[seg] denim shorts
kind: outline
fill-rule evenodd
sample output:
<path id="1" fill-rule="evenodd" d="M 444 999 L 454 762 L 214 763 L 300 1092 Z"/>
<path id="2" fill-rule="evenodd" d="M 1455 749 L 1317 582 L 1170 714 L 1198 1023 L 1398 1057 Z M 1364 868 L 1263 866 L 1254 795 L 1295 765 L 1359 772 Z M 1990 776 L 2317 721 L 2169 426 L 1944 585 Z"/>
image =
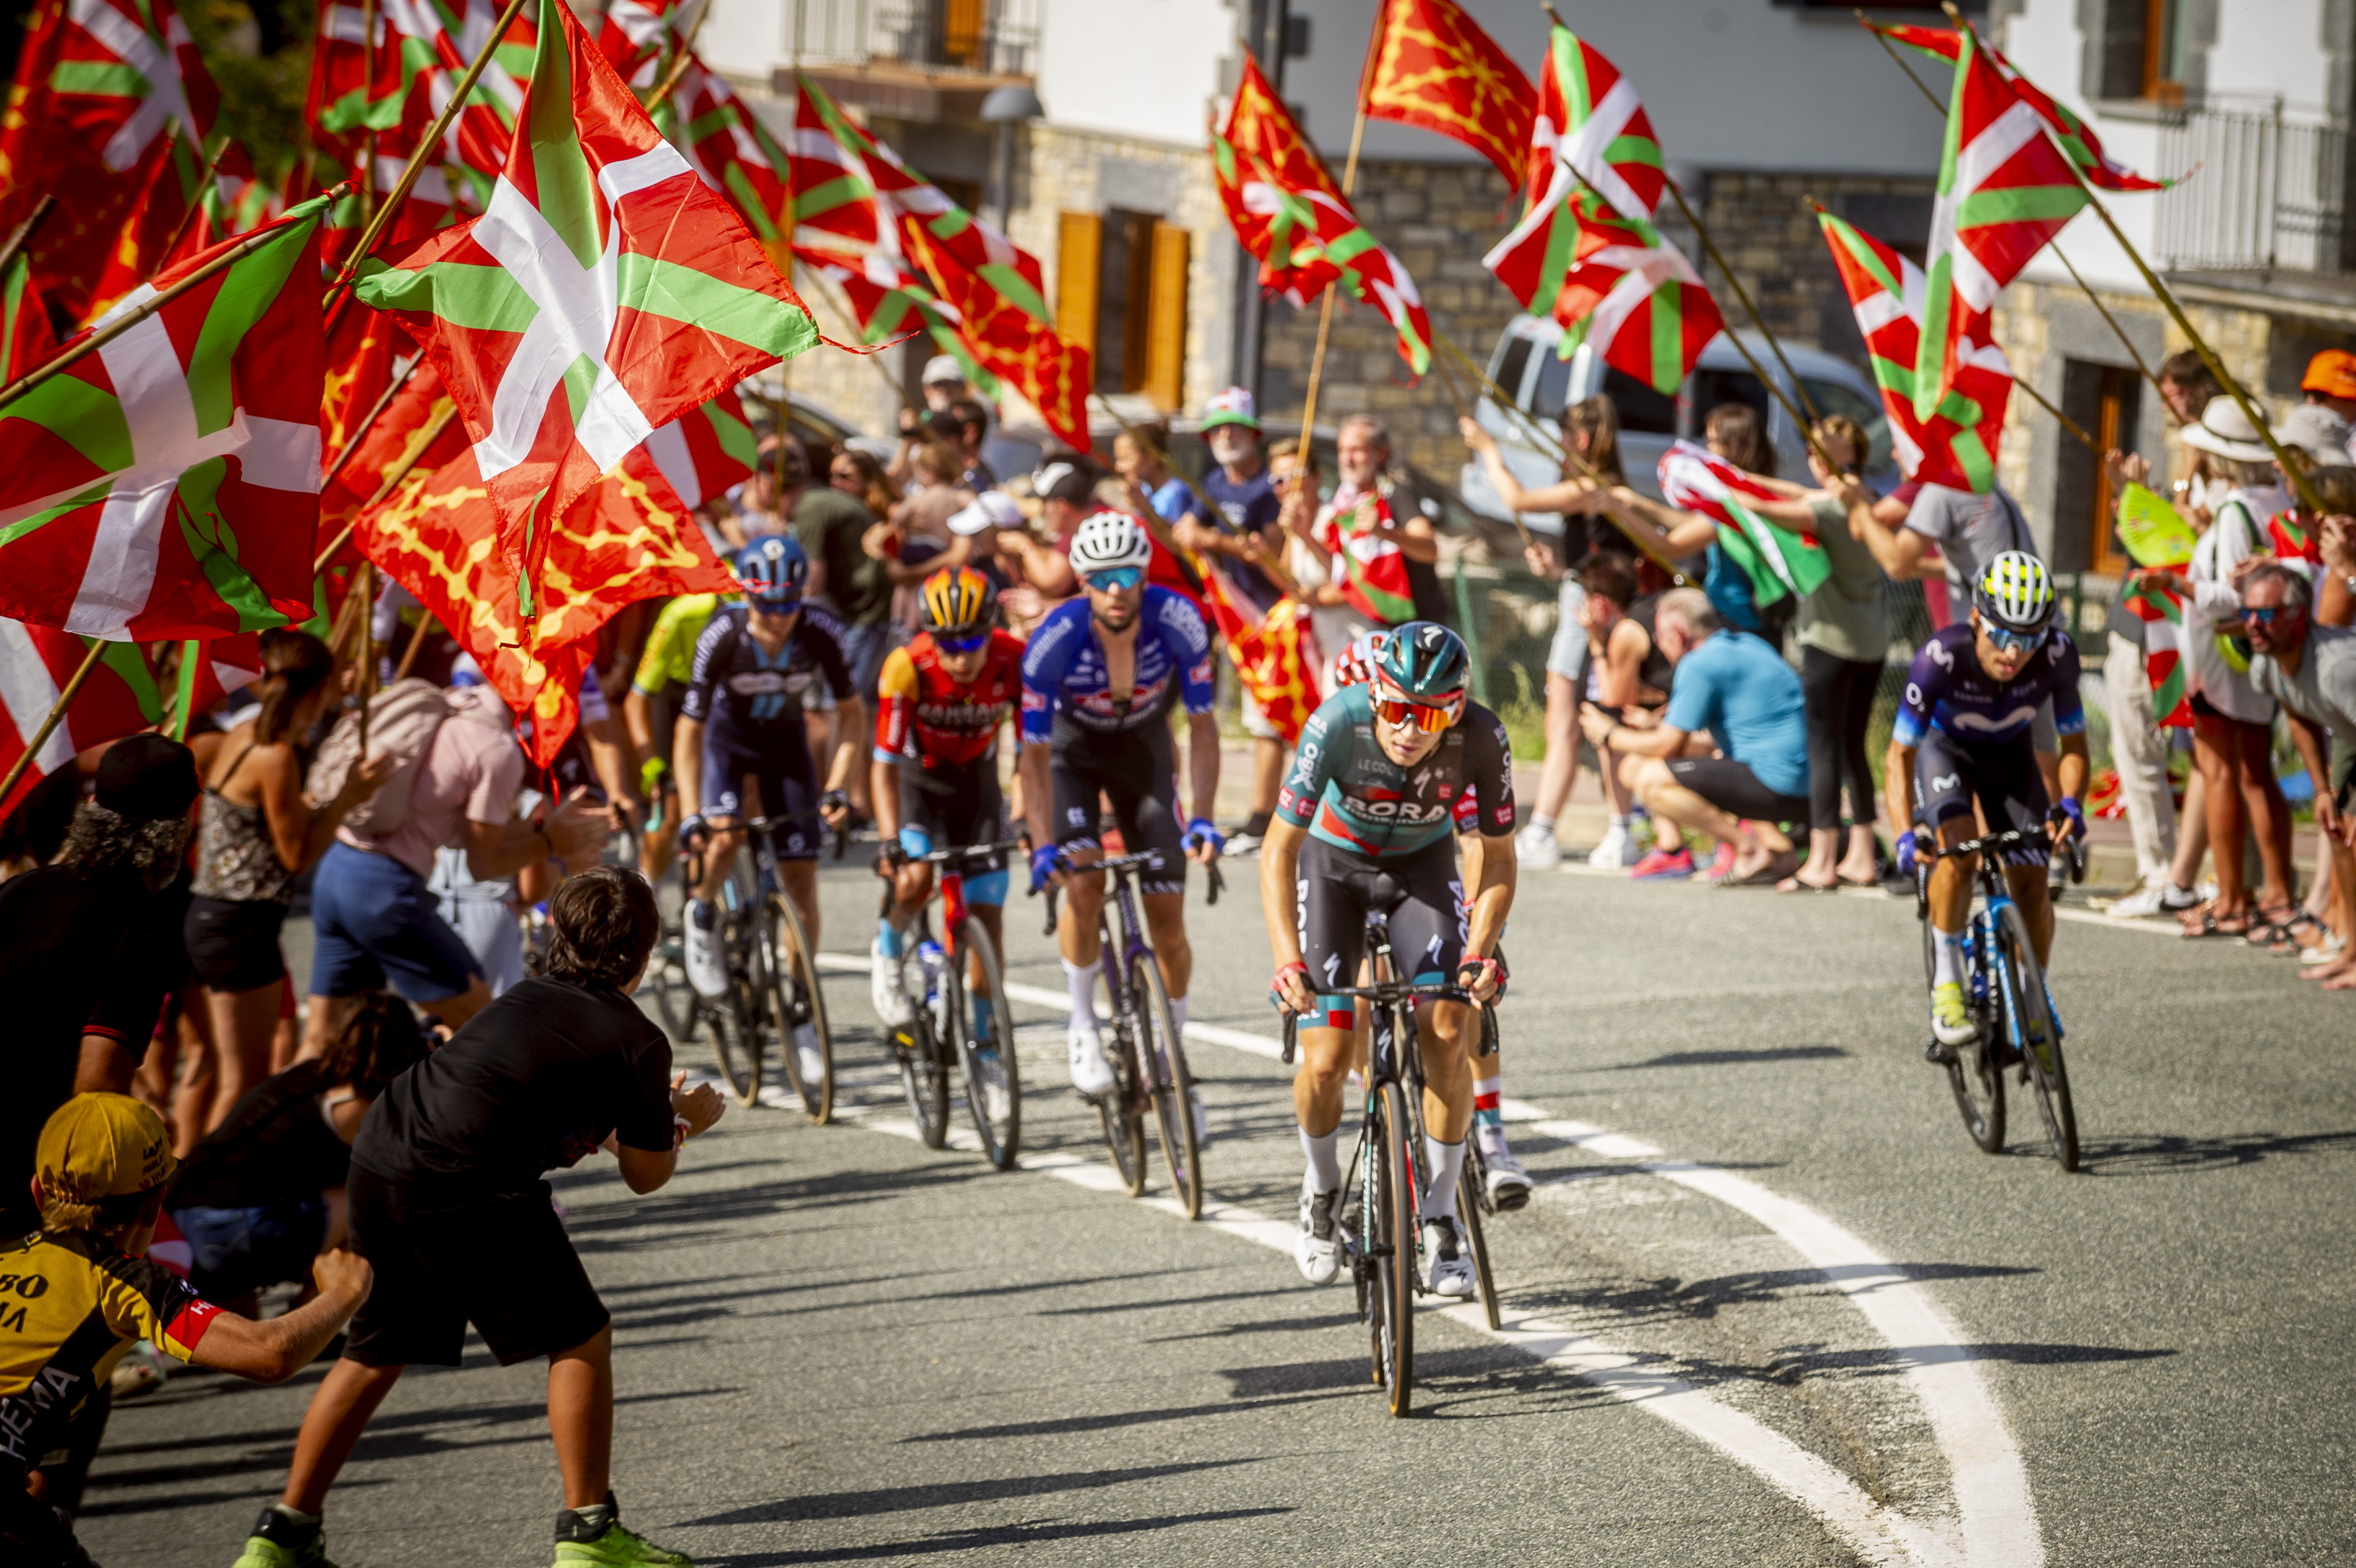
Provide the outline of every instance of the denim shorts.
<path id="1" fill-rule="evenodd" d="M 325 1234 L 326 1210 L 319 1198 L 308 1198 L 254 1208 L 220 1208 L 196 1207 L 174 1209 L 173 1219 L 192 1250 L 191 1283 L 209 1299 L 220 1300 L 282 1283 L 306 1281 Z"/>
<path id="2" fill-rule="evenodd" d="M 310 994 L 333 997 L 352 996 L 390 985 L 410 1002 L 423 1005 L 466 992 L 481 973 L 481 965 L 439 912 L 438 900 L 423 877 L 390 855 L 359 850 L 339 842 L 331 846 L 316 871 L 310 904 L 316 940 Z"/>

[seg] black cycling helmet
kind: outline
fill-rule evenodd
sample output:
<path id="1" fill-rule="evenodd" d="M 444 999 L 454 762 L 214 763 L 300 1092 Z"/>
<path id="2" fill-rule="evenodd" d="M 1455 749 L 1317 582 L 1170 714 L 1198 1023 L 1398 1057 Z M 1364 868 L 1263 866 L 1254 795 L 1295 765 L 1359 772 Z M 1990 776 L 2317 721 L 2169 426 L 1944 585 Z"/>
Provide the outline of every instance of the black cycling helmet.
<path id="1" fill-rule="evenodd" d="M 1371 672 L 1377 681 L 1390 686 L 1410 699 L 1428 703 L 1439 703 L 1461 696 L 1468 683 L 1469 660 L 1464 643 L 1451 629 L 1434 621 L 1413 621 L 1393 628 L 1371 658 Z"/>

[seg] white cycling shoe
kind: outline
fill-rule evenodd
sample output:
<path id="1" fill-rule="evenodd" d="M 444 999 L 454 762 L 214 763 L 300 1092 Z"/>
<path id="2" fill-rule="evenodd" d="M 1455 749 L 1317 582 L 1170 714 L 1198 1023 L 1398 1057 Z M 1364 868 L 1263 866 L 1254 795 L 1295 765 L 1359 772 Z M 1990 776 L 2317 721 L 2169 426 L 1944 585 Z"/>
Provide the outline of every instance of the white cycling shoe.
<path id="1" fill-rule="evenodd" d="M 1116 1079 L 1099 1032 L 1073 1026 L 1068 1035 L 1069 1068 L 1073 1087 L 1079 1094 L 1092 1099 L 1106 1095 L 1114 1089 Z"/>
<path id="2" fill-rule="evenodd" d="M 897 1027 L 911 1022 L 914 1013 L 913 1004 L 905 993 L 905 955 L 896 958 L 884 954 L 880 935 L 871 940 L 871 1003 L 879 1020 L 888 1027 Z"/>
<path id="3" fill-rule="evenodd" d="M 1494 1139 L 1494 1147 L 1485 1143 L 1482 1151 L 1487 1197 L 1492 1208 L 1500 1212 L 1517 1210 L 1526 1205 L 1531 1195 L 1532 1184 L 1524 1169 L 1506 1146 L 1501 1135 Z"/>
<path id="4" fill-rule="evenodd" d="M 684 920 L 684 964 L 691 985 L 697 993 L 708 999 L 724 998 L 730 987 L 726 964 L 718 946 L 716 912 L 712 912 L 712 924 L 708 927 L 698 922 L 699 912 L 709 912 L 705 900 L 692 899 L 688 902 Z"/>
<path id="5" fill-rule="evenodd" d="M 1339 1191 L 1312 1195 L 1304 1190 L 1300 1199 L 1300 1228 L 1294 1248 L 1296 1263 L 1303 1278 L 1312 1284 L 1329 1284 L 1338 1274 L 1341 1251 L 1337 1212 L 1342 1196 Z"/>
<path id="6" fill-rule="evenodd" d="M 1429 1261 L 1428 1289 L 1443 1297 L 1462 1299 L 1474 1294 L 1474 1275 L 1472 1261 L 1464 1243 L 1462 1227 L 1452 1216 L 1440 1216 L 1428 1219 L 1423 1226 L 1423 1250 Z"/>

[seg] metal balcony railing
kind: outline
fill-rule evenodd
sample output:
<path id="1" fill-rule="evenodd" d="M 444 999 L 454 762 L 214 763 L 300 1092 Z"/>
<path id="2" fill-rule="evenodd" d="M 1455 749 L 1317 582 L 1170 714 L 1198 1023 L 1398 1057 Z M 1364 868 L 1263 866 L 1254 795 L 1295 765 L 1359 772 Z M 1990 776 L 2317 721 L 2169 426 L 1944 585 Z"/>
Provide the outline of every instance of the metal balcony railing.
<path id="1" fill-rule="evenodd" d="M 802 66 L 898 64 L 933 72 L 1022 77 L 1034 72 L 1043 0 L 787 0 L 787 38 L 796 61 Z"/>
<path id="2" fill-rule="evenodd" d="M 2199 172 L 2158 197 L 2156 245 L 2162 266 L 2176 270 L 2278 269 L 2334 274 L 2351 269 L 2348 182 L 2350 127 L 2344 123 L 2287 117 L 2279 102 L 2267 111 L 2194 109 L 2159 128 L 2158 167 Z"/>

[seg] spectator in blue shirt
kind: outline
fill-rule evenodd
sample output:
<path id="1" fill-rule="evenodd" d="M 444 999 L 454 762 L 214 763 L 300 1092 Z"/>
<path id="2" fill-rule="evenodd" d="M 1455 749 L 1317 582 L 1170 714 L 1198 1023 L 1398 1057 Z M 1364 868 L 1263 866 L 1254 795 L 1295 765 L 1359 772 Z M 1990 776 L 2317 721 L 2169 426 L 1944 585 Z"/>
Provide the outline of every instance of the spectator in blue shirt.
<path id="1" fill-rule="evenodd" d="M 1662 596 L 1655 612 L 1656 641 L 1676 670 L 1670 700 L 1657 725 L 1638 730 L 1590 703 L 1581 710 L 1581 728 L 1597 749 L 1621 753 L 1628 782 L 1659 825 L 1695 829 L 1718 838 L 1723 847 L 1712 879 L 1729 886 L 1772 883 L 1795 870 L 1801 859 L 1779 824 L 1806 821 L 1808 777 L 1804 696 L 1798 676 L 1770 643 L 1724 626 L 1705 593 L 1680 588 Z M 1652 876 L 1691 875 L 1691 854 L 1680 844 L 1649 872 Z"/>

